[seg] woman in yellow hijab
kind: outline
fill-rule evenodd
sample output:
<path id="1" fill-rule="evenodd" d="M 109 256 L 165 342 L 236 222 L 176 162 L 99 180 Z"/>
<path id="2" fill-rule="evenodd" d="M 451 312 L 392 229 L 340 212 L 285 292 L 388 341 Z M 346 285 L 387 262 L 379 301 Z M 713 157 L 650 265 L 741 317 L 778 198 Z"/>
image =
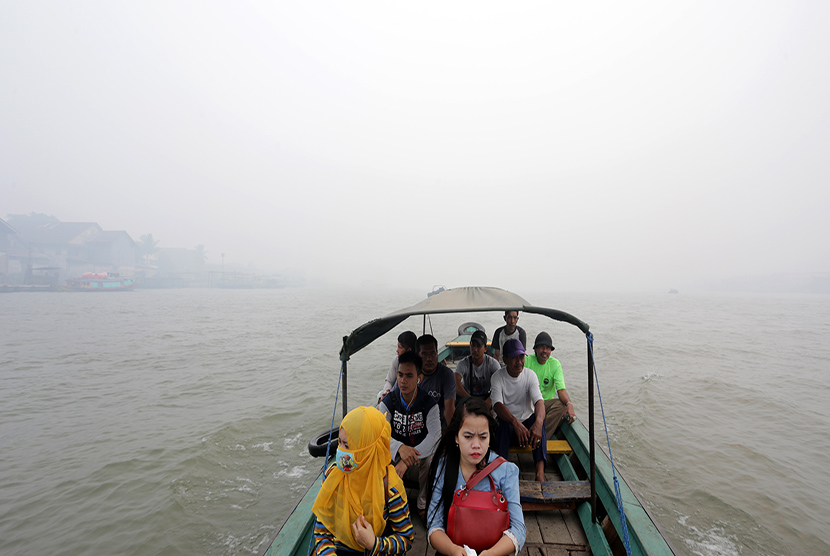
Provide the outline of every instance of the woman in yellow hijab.
<path id="1" fill-rule="evenodd" d="M 403 555 L 410 548 L 414 535 L 403 484 L 391 463 L 390 443 L 391 429 L 385 417 L 375 407 L 358 407 L 348 413 L 341 422 L 336 460 L 326 469 L 324 480 L 313 507 L 316 518 L 314 530 L 315 554 L 327 556 L 337 554 Z"/>

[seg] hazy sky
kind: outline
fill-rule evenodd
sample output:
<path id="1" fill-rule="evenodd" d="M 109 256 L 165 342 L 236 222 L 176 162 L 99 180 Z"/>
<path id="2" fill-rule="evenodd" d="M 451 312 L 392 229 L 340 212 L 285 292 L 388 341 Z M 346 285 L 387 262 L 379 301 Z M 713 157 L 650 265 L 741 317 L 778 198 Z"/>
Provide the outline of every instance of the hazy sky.
<path id="1" fill-rule="evenodd" d="M 248 2 L 5 2 L 0 3 L 0 214 L 43 212 L 65 221 L 96 221 L 106 229 L 124 229 L 135 239 L 152 232 L 162 247 L 206 246 L 209 262 L 232 261 L 263 268 L 302 267 L 312 279 L 430 288 L 434 285 L 498 285 L 510 289 L 665 289 L 720 277 L 769 272 L 830 272 L 830 3 L 789 1 L 464 3 Z"/>

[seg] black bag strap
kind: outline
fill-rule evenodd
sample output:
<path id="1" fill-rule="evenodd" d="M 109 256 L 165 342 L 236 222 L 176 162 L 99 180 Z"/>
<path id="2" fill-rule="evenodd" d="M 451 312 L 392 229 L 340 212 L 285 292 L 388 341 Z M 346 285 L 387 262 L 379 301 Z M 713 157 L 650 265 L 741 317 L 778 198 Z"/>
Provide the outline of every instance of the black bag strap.
<path id="1" fill-rule="evenodd" d="M 480 472 L 476 472 L 466 484 L 465 487 L 467 490 L 471 490 L 478 482 L 489 475 L 493 471 L 501 465 L 501 464 L 506 463 L 507 460 L 502 457 L 498 457 L 494 460 L 482 470 Z"/>

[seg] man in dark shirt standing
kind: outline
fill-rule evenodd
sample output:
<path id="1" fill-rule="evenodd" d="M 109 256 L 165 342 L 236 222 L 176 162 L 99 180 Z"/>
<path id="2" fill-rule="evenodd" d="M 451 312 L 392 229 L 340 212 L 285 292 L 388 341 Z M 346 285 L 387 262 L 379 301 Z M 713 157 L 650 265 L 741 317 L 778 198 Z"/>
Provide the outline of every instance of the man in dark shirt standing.
<path id="1" fill-rule="evenodd" d="M 518 311 L 514 310 L 505 311 L 504 318 L 505 326 L 497 328 L 494 334 L 492 344 L 494 351 L 494 357 L 500 364 L 504 363 L 502 355 L 503 346 L 510 339 L 518 339 L 525 348 L 527 344 L 525 330 L 518 326 L 517 323 L 519 318 Z"/>

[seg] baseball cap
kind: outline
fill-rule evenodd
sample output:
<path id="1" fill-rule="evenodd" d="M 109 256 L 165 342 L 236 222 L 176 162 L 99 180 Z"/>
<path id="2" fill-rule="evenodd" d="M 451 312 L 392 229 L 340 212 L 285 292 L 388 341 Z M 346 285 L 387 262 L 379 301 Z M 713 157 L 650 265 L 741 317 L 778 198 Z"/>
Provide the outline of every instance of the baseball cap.
<path id="1" fill-rule="evenodd" d="M 470 342 L 476 342 L 482 346 L 487 346 L 487 338 L 486 333 L 481 330 L 476 330 L 471 337 Z"/>
<path id="2" fill-rule="evenodd" d="M 507 357 L 515 357 L 521 355 L 526 355 L 524 347 L 520 340 L 514 338 L 507 341 L 504 345 L 503 351 L 504 351 L 503 355 Z"/>

